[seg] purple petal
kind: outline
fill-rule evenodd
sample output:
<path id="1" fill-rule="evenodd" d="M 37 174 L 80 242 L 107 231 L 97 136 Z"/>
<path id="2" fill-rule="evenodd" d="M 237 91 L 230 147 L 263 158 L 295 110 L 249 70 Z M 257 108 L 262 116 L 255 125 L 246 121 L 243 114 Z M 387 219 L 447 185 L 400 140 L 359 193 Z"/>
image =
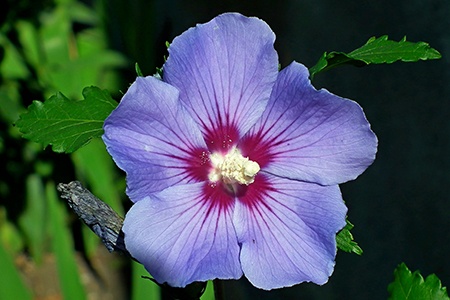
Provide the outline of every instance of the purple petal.
<path id="1" fill-rule="evenodd" d="M 282 177 L 318 183 L 325 185 L 333 185 L 354 179 L 364 171 L 374 160 L 377 146 L 377 140 L 368 123 L 361 108 L 356 102 L 336 96 L 323 89 L 317 91 L 310 83 L 308 70 L 301 64 L 294 62 L 280 72 L 266 110 L 260 120 L 244 139 L 240 143 L 240 149 L 253 160 L 256 160 L 265 171 Z"/>
<path id="2" fill-rule="evenodd" d="M 153 77 L 138 77 L 124 96 L 119 105 L 105 121 L 103 139 L 116 164 L 127 173 L 127 192 L 132 201 L 139 201 L 150 193 L 161 190 L 172 185 L 185 182 L 205 180 L 207 175 L 205 170 L 201 167 L 207 157 L 206 146 L 199 129 L 183 108 L 178 99 L 179 93 L 175 88 Z"/>
<path id="3" fill-rule="evenodd" d="M 343 202 L 338 186 L 324 186 L 281 178 L 269 175 L 259 175 L 254 183 L 248 187 L 247 193 L 237 201 L 233 220 L 241 247 L 241 263 L 244 274 L 254 286 L 267 290 L 290 286 L 306 281 L 311 281 L 317 284 L 325 284 L 333 271 L 336 252 L 336 234 L 345 224 L 346 207 Z"/>
<path id="4" fill-rule="evenodd" d="M 278 72 L 278 58 L 273 46 L 275 35 L 264 21 L 256 18 L 248 18 L 236 13 L 228 13 L 218 16 L 209 22 L 190 29 L 174 39 L 169 48 L 169 57 L 164 66 L 164 80 L 180 90 L 180 98 L 202 128 L 207 141 L 215 134 L 222 134 L 221 139 L 228 139 L 226 129 L 236 127 L 238 134 L 243 135 L 256 121 L 262 113 L 265 107 Z M 231 136 L 231 139 L 239 137 Z"/>
<path id="5" fill-rule="evenodd" d="M 126 216 L 123 227 L 126 247 L 133 257 L 143 264 L 152 276 L 160 283 L 166 282 L 173 287 L 183 287 L 194 281 L 204 281 L 217 278 L 224 279 L 239 279 L 242 275 L 239 259 L 239 249 L 231 218 L 231 213 L 233 205 L 230 197 L 224 194 L 218 189 L 211 189 L 209 185 L 201 183 L 190 184 L 172 187 L 134 204 Z"/>

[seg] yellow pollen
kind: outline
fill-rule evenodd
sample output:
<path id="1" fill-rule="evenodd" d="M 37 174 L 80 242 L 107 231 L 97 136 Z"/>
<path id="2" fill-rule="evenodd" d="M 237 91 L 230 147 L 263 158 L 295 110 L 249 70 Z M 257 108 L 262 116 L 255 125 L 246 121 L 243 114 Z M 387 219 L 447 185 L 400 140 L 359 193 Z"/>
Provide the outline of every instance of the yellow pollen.
<path id="1" fill-rule="evenodd" d="M 209 181 L 216 182 L 221 179 L 226 184 L 231 184 L 236 183 L 248 185 L 254 182 L 254 178 L 261 168 L 257 162 L 249 160 L 249 157 L 243 157 L 239 150 L 234 146 L 225 156 L 218 153 L 214 153 L 209 156 L 213 167 L 209 175 Z"/>

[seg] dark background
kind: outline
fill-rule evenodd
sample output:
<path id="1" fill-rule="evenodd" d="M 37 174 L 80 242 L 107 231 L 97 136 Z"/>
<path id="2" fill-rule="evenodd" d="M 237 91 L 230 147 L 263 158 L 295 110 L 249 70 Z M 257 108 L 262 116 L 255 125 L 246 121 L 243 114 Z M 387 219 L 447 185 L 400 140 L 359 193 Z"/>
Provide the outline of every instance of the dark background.
<path id="1" fill-rule="evenodd" d="M 450 286 L 450 217 L 450 98 L 449 87 L 450 63 L 450 2 L 446 0 L 370 1 L 311 1 L 269 1 L 226 1 L 214 2 L 206 1 L 160 1 L 148 8 L 139 21 L 141 32 L 135 32 L 136 45 L 125 50 L 149 72 L 156 65 L 161 64 L 165 48 L 164 41 L 170 41 L 189 27 L 206 22 L 221 12 L 236 11 L 249 16 L 256 16 L 266 21 L 277 35 L 276 47 L 283 67 L 296 60 L 311 68 L 325 51 L 340 51 L 349 52 L 361 46 L 372 36 L 388 35 L 392 39 L 398 41 L 406 35 L 409 41 L 425 41 L 442 53 L 442 59 L 435 61 L 372 66 L 363 68 L 343 67 L 318 75 L 314 83 L 316 87 L 324 87 L 336 94 L 359 102 L 379 139 L 379 147 L 376 162 L 358 180 L 343 185 L 342 190 L 349 209 L 349 220 L 355 224 L 353 234 L 365 253 L 361 256 L 339 252 L 334 274 L 325 286 L 319 287 L 312 284 L 302 284 L 292 288 L 268 292 L 255 289 L 244 280 L 226 283 L 226 295 L 233 299 L 387 299 L 387 285 L 393 280 L 393 270 L 403 261 L 412 270 L 419 269 L 424 276 L 435 272 L 445 286 Z M 112 30 L 112 37 L 116 47 L 122 48 L 125 34 Z M 156 19 L 152 25 L 145 23 L 151 10 Z M 151 49 L 148 53 L 142 53 L 139 49 Z M 146 32 L 152 28 L 159 28 L 156 32 Z"/>

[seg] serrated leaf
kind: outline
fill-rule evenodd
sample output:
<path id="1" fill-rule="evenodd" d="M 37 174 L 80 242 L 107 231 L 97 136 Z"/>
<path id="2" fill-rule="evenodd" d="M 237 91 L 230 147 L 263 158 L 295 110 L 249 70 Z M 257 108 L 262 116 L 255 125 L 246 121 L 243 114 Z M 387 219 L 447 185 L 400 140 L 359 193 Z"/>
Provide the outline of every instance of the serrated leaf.
<path id="1" fill-rule="evenodd" d="M 43 103 L 39 101 L 35 101 L 28 108 L 27 112 L 21 115 L 16 124 L 21 132 L 23 133 L 23 137 L 44 145 L 52 145 L 53 151 L 71 153 L 84 145 L 93 138 L 101 136 L 103 132 L 102 127 L 105 119 L 117 105 L 116 101 L 112 99 L 109 93 L 96 87 L 88 87 L 83 90 L 83 100 L 74 101 L 69 99 L 60 93 L 53 96 Z"/>
<path id="2" fill-rule="evenodd" d="M 388 285 L 388 290 L 390 295 L 389 300 L 420 300 L 424 299 L 443 300 L 449 300 L 446 287 L 442 287 L 441 283 L 438 277 L 434 274 L 429 275 L 425 280 L 423 278 L 419 271 L 411 272 L 404 263 L 403 263 L 398 266 L 394 272 L 394 281 Z"/>
<path id="3" fill-rule="evenodd" d="M 373 37 L 369 39 L 365 45 L 347 54 L 342 52 L 336 52 L 324 53 L 316 65 L 309 69 L 311 78 L 312 78 L 319 73 L 338 66 L 348 64 L 358 66 L 365 66 L 371 64 L 393 63 L 397 61 L 410 62 L 415 62 L 421 60 L 440 59 L 441 55 L 438 51 L 430 47 L 429 43 L 421 42 L 414 43 L 412 42 L 406 41 L 406 36 L 398 42 L 389 40 L 387 34 L 378 38 Z"/>
<path id="4" fill-rule="evenodd" d="M 373 63 L 377 64 L 382 63 L 392 63 L 399 60 L 406 62 L 415 62 L 419 60 L 437 59 L 441 58 L 441 54 L 436 50 L 430 47 L 429 43 L 421 42 L 414 43 L 407 41 L 405 36 L 401 41 L 397 42 L 388 39 L 387 35 L 378 38 L 372 37 L 364 46 L 349 53 L 350 57 L 363 61 L 368 64 Z"/>
<path id="5" fill-rule="evenodd" d="M 354 226 L 354 225 L 347 220 L 346 221 L 347 223 L 345 227 L 337 234 L 336 239 L 338 249 L 342 250 L 342 251 L 350 253 L 354 253 L 358 255 L 362 255 L 363 251 L 354 240 L 353 236 L 350 231 Z"/>

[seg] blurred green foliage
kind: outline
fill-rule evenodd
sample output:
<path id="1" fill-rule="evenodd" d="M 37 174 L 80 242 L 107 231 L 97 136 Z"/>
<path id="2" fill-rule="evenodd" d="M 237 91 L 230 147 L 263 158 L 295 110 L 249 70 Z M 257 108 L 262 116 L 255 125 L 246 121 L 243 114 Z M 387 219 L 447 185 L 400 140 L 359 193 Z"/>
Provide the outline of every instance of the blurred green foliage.
<path id="1" fill-rule="evenodd" d="M 148 280 L 141 279 L 141 275 L 149 275 L 141 268 L 137 268 L 128 261 L 108 253 L 103 259 L 104 249 L 97 236 L 78 220 L 56 193 L 55 183 L 79 179 L 120 214 L 124 215 L 124 195 L 125 185 L 123 174 L 119 173 L 100 139 L 94 139 L 85 147 L 70 155 L 58 155 L 38 144 L 22 139 L 14 123 L 34 100 L 41 101 L 60 91 L 70 99 L 81 99 L 83 86 L 97 85 L 118 95 L 121 86 L 125 86 L 122 69 L 130 63 L 123 54 L 110 49 L 104 23 L 103 2 L 95 1 L 89 6 L 80 1 L 71 0 L 39 1 L 24 0 L 20 1 L 9 1 L 9 9 L 0 14 L 0 162 L 2 171 L 0 177 L 0 274 L 0 299 L 31 299 L 51 297 L 58 299 L 145 299 L 151 294 L 153 299 L 159 299 L 159 287 Z"/>

